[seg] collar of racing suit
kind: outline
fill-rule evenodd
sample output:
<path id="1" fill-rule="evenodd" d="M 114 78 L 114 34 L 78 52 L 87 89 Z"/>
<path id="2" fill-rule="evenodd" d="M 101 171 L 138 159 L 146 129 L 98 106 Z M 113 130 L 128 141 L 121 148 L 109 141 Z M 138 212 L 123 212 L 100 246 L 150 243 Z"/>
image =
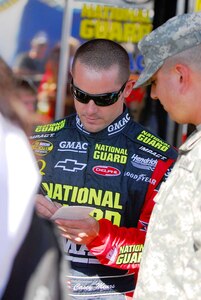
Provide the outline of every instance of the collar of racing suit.
<path id="1" fill-rule="evenodd" d="M 78 129 L 78 130 L 87 135 L 96 138 L 101 138 L 115 135 L 122 131 L 126 126 L 129 121 L 130 121 L 131 117 L 126 107 L 124 107 L 124 112 L 109 125 L 105 128 L 99 132 L 95 133 L 91 133 L 84 129 L 84 127 L 78 115 L 76 115 L 76 125 Z"/>

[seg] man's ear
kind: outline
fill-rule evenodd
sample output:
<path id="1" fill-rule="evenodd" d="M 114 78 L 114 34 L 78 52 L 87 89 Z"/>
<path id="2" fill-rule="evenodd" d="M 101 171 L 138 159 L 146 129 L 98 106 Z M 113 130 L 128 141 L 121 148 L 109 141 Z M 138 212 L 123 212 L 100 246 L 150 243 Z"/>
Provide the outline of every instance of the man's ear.
<path id="1" fill-rule="evenodd" d="M 124 90 L 124 97 L 127 98 L 130 94 L 132 90 L 135 83 L 135 80 L 129 80 L 126 85 L 125 89 Z"/>
<path id="2" fill-rule="evenodd" d="M 178 87 L 181 93 L 185 92 L 189 85 L 190 75 L 190 70 L 188 66 L 184 64 L 177 64 L 175 67 L 177 77 L 179 86 Z"/>

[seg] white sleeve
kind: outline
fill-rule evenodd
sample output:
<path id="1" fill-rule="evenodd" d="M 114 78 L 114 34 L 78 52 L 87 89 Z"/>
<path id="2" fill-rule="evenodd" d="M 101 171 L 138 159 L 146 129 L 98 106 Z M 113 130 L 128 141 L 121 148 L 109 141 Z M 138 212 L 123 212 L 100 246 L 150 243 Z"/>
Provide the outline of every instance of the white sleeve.
<path id="1" fill-rule="evenodd" d="M 34 206 L 34 196 L 37 190 L 40 180 L 39 172 L 27 138 L 23 131 L 7 120 L 0 114 L 0 223 L 0 293 L 0 298 L 7 283 L 14 258 L 29 228 Z"/>

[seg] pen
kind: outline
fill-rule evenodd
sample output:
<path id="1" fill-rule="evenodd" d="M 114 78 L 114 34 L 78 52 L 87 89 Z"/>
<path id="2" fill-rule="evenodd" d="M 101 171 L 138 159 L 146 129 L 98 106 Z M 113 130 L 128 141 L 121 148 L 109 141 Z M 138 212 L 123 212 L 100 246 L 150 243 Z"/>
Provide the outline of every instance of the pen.
<path id="1" fill-rule="evenodd" d="M 54 202 L 48 197 L 46 189 L 41 185 L 40 187 L 40 191 L 39 191 L 41 195 L 42 193 L 43 197 L 44 195 L 47 200 L 48 200 L 52 203 Z"/>

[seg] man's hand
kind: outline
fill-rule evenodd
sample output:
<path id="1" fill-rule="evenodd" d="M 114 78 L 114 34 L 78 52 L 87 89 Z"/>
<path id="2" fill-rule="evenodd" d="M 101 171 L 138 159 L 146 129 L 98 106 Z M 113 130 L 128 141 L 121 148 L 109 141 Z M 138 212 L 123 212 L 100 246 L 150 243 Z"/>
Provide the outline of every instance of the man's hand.
<path id="1" fill-rule="evenodd" d="M 55 222 L 60 230 L 62 236 L 68 239 L 77 244 L 84 244 L 86 245 L 92 241 L 98 235 L 99 231 L 99 223 L 93 218 L 89 216 L 89 217 L 83 219 L 77 220 L 71 220 L 57 219 Z"/>
<path id="2" fill-rule="evenodd" d="M 40 194 L 37 194 L 36 197 L 36 210 L 39 215 L 45 218 L 51 218 L 51 217 L 58 209 L 58 208 L 62 206 L 62 205 L 55 202 L 52 202 L 49 200 L 44 196 Z"/>

